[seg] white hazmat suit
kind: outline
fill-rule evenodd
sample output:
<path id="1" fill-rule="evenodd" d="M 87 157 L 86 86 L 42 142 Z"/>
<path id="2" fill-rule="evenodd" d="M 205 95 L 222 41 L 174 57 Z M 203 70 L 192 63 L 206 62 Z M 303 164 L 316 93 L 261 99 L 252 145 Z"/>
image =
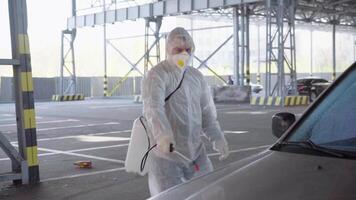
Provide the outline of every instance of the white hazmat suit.
<path id="1" fill-rule="evenodd" d="M 142 87 L 143 107 L 143 113 L 146 119 L 154 141 L 158 144 L 150 155 L 152 161 L 149 170 L 149 187 L 152 196 L 180 183 L 213 170 L 211 162 L 207 156 L 202 137 L 204 135 L 213 143 L 213 147 L 221 154 L 220 158 L 223 159 L 228 156 L 228 146 L 217 119 L 216 109 L 208 86 L 203 76 L 196 68 L 186 66 L 191 60 L 195 47 L 192 39 L 186 30 L 178 27 L 174 29 L 169 33 L 166 45 L 167 59 L 161 62 L 151 69 L 146 75 L 143 81 Z M 169 152 L 169 148 L 172 143 L 175 150 L 193 162 L 188 162 L 174 153 Z M 164 99 L 177 88 L 182 78 L 184 70 L 185 71 L 184 78 L 180 87 L 171 97 L 166 103 Z"/>

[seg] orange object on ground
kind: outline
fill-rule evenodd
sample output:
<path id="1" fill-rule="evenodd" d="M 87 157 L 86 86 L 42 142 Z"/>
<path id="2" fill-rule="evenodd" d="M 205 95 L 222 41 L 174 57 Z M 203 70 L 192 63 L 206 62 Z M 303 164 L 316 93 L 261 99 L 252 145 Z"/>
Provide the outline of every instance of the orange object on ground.
<path id="1" fill-rule="evenodd" d="M 78 161 L 73 164 L 76 165 L 80 168 L 92 168 L 92 162 L 90 161 Z"/>

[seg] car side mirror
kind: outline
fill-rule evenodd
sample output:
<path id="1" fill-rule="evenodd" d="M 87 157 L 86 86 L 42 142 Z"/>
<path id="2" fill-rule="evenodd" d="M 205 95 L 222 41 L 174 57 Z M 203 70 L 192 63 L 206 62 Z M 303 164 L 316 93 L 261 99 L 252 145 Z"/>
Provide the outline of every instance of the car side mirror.
<path id="1" fill-rule="evenodd" d="M 285 132 L 296 120 L 296 118 L 294 114 L 286 112 L 283 112 L 273 115 L 272 120 L 272 134 L 278 138 L 280 138 Z"/>

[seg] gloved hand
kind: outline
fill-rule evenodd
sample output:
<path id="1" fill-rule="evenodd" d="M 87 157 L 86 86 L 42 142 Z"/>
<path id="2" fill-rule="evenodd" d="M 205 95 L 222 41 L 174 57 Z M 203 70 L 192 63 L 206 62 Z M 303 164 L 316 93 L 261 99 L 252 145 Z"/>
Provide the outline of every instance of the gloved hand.
<path id="1" fill-rule="evenodd" d="M 165 154 L 171 153 L 170 152 L 170 146 L 172 143 L 174 148 L 175 144 L 175 143 L 173 138 L 169 136 L 162 136 L 158 138 L 157 143 L 157 149 L 161 152 Z"/>
<path id="2" fill-rule="evenodd" d="M 229 154 L 229 151 L 227 142 L 224 138 L 213 142 L 213 149 L 219 153 L 220 153 L 220 155 L 219 160 L 221 161 L 227 158 Z"/>

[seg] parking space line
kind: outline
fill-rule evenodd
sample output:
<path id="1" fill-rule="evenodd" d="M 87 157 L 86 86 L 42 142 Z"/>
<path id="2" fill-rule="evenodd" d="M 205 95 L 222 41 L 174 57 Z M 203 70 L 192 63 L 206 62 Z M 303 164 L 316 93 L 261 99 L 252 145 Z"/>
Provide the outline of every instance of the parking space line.
<path id="1" fill-rule="evenodd" d="M 121 105 L 105 106 L 91 106 L 88 108 L 93 109 L 109 108 L 118 108 L 133 107 L 137 107 L 139 108 L 143 106 L 141 105 L 136 105 L 128 104 L 126 105 Z"/>
<path id="2" fill-rule="evenodd" d="M 240 149 L 234 150 L 230 150 L 229 152 L 230 154 L 234 153 L 238 153 L 241 152 L 254 150 L 266 148 L 270 147 L 272 145 L 261 145 L 263 146 L 258 146 L 247 148 Z M 208 156 L 217 156 L 221 154 L 219 153 L 212 153 L 208 154 Z"/>
<path id="3" fill-rule="evenodd" d="M 226 112 L 223 114 L 245 114 L 258 115 L 267 114 L 272 111 L 229 111 L 231 112 Z"/>
<path id="4" fill-rule="evenodd" d="M 14 117 L 16 115 L 12 114 L 2 114 L 2 116 L 7 117 Z"/>
<path id="5" fill-rule="evenodd" d="M 75 152 L 89 151 L 94 150 L 105 149 L 109 148 L 122 147 L 130 145 L 127 143 L 125 144 L 114 145 L 108 146 L 96 147 L 81 149 L 77 149 L 75 150 L 65 151 L 70 153 Z"/>
<path id="6" fill-rule="evenodd" d="M 13 118 L 7 118 L 3 119 L 0 119 L 0 121 L 15 121 L 17 119 Z"/>
<path id="7" fill-rule="evenodd" d="M 41 180 L 41 182 L 46 182 L 59 180 L 66 179 L 76 178 L 81 177 L 95 175 L 107 173 L 112 172 L 121 171 L 125 170 L 125 167 L 120 167 L 122 168 L 115 168 L 106 170 L 96 171 L 97 172 L 84 173 L 72 175 L 59 177 L 49 178 Z"/>
<path id="8" fill-rule="evenodd" d="M 226 134 L 241 134 L 248 133 L 248 131 L 230 131 L 226 130 L 228 131 L 222 131 Z"/>
<path id="9" fill-rule="evenodd" d="M 117 171 L 121 171 L 125 170 L 125 167 L 120 167 L 122 168 L 116 168 L 105 170 L 88 173 L 77 174 L 73 175 L 58 177 L 43 179 L 42 182 L 54 181 L 58 180 L 76 178 L 86 176 L 108 173 Z M 272 145 L 262 145 L 264 146 L 259 146 L 247 148 L 235 150 L 230 151 L 230 153 L 235 153 L 254 150 L 270 147 Z M 213 154 L 208 154 L 208 156 L 215 156 L 220 154 L 218 153 L 211 153 Z"/>
<path id="10" fill-rule="evenodd" d="M 107 122 L 109 123 L 93 124 L 80 125 L 72 126 L 57 127 L 47 128 L 41 128 L 37 129 L 37 131 L 41 131 L 56 130 L 61 129 L 76 128 L 88 127 L 97 126 L 113 125 L 117 125 L 121 123 L 115 122 Z"/>
<path id="11" fill-rule="evenodd" d="M 216 108 L 217 111 L 222 111 L 227 110 L 232 111 L 230 110 L 242 109 L 238 107 L 224 107 L 222 108 Z"/>
<path id="12" fill-rule="evenodd" d="M 50 121 L 36 122 L 36 124 L 42 124 L 57 123 L 72 122 L 77 122 L 81 120 L 71 119 L 67 119 L 65 120 L 56 120 Z M 12 124 L 4 124 L 0 125 L 0 127 L 11 126 L 15 126 L 18 124 L 14 123 Z M 14 118 L 13 120 L 15 120 Z"/>
<path id="13" fill-rule="evenodd" d="M 98 147 L 87 148 L 71 150 L 67 151 L 63 151 L 63 152 L 70 153 L 80 152 L 87 151 L 96 150 L 112 148 L 119 147 L 124 147 L 129 145 L 127 142 L 126 144 L 122 144 L 106 146 Z M 46 156 L 57 155 L 62 154 L 64 153 L 58 152 L 50 152 L 52 153 L 48 153 L 38 154 L 39 157 Z M 0 161 L 10 160 L 9 159 L 9 158 L 1 158 Z"/>
<path id="14" fill-rule="evenodd" d="M 107 158 L 96 156 L 89 155 L 85 154 L 81 154 L 65 151 L 56 150 L 52 149 L 44 148 L 38 148 L 38 150 L 42 151 L 46 151 L 46 152 L 62 154 L 67 155 L 81 157 L 94 159 L 117 163 L 124 164 L 125 162 L 121 160 Z"/>
<path id="15" fill-rule="evenodd" d="M 128 133 L 132 131 L 130 130 L 124 130 L 120 131 L 105 132 L 95 133 L 85 134 L 79 135 L 63 136 L 59 137 L 55 137 L 45 138 L 37 139 L 38 142 L 47 141 L 58 140 L 69 139 L 78 137 L 87 136 L 99 136 L 104 135 L 113 134 Z M 17 141 L 13 141 L 10 143 L 14 144 L 17 144 Z"/>
<path id="16" fill-rule="evenodd" d="M 115 131 L 109 132 L 99 133 L 95 133 L 89 134 L 87 135 L 93 136 L 97 136 L 110 134 L 115 133 L 126 133 L 131 132 L 131 128 L 130 130 Z"/>

